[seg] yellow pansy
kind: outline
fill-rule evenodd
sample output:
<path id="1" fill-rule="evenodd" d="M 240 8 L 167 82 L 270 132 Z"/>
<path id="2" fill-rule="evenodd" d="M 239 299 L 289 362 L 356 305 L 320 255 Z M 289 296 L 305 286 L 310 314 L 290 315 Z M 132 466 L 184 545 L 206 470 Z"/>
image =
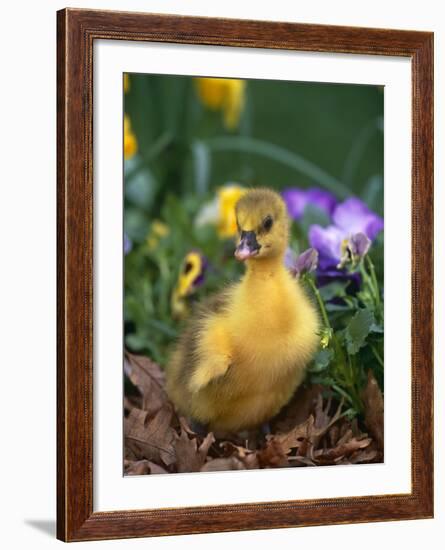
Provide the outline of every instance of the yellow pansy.
<path id="1" fill-rule="evenodd" d="M 123 78 L 123 83 L 124 93 L 127 93 L 130 89 L 130 78 L 128 73 L 124 73 Z"/>
<path id="2" fill-rule="evenodd" d="M 246 193 L 247 189 L 235 184 L 223 187 L 218 190 L 218 200 L 219 208 L 217 225 L 218 235 L 223 238 L 229 238 L 235 236 L 237 232 L 236 218 L 235 213 L 235 206 L 239 199 Z"/>
<path id="3" fill-rule="evenodd" d="M 186 298 L 195 292 L 196 288 L 203 284 L 205 271 L 207 267 L 207 262 L 204 256 L 197 251 L 190 251 L 185 257 L 183 261 L 176 286 L 173 291 L 171 299 L 171 305 L 173 317 L 177 319 L 183 318 L 187 314 L 189 309 Z"/>
<path id="4" fill-rule="evenodd" d="M 147 242 L 149 250 L 153 251 L 157 246 L 162 238 L 166 236 L 170 233 L 170 229 L 165 223 L 160 220 L 154 220 L 151 225 L 149 235 L 148 233 Z"/>
<path id="5" fill-rule="evenodd" d="M 138 150 L 138 146 L 136 137 L 132 130 L 130 121 L 129 117 L 125 113 L 124 118 L 124 159 L 127 160 L 134 156 Z"/>
<path id="6" fill-rule="evenodd" d="M 246 82 L 243 80 L 235 79 L 213 78 L 198 78 L 196 80 L 199 97 L 204 105 L 210 109 L 215 110 L 221 110 L 223 114 L 224 123 L 227 128 L 231 130 L 237 128 L 245 100 L 245 92 Z"/>

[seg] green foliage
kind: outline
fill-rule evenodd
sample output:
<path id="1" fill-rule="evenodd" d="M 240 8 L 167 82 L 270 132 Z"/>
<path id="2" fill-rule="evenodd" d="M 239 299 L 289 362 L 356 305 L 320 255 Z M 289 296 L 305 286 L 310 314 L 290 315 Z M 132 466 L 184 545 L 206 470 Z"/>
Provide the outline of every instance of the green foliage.
<path id="1" fill-rule="evenodd" d="M 355 355 L 366 343 L 366 339 L 371 330 L 374 320 L 374 314 L 368 309 L 359 309 L 348 324 L 344 333 L 344 337 L 346 344 L 348 355 Z"/>
<path id="2" fill-rule="evenodd" d="M 309 368 L 309 372 L 314 373 L 318 373 L 326 370 L 335 355 L 331 349 L 322 349 L 317 352 L 314 358 L 312 365 Z"/>
<path id="3" fill-rule="evenodd" d="M 306 281 L 312 289 L 318 301 L 323 320 L 321 335 L 322 348 L 316 355 L 308 370 L 311 382 L 322 384 L 331 388 L 348 402 L 355 413 L 361 413 L 363 408 L 361 394 L 366 381 L 367 370 L 372 369 L 379 383 L 383 389 L 383 346 L 384 340 L 383 317 L 383 308 L 380 285 L 369 273 L 363 265 L 368 262 L 370 272 L 375 269 L 368 255 L 354 269 L 362 275 L 360 290 L 353 294 L 348 293 L 349 283 L 335 281 L 318 289 L 312 275 L 305 275 Z M 376 318 L 382 319 L 382 323 L 376 323 Z M 327 333 L 329 338 L 324 338 Z"/>

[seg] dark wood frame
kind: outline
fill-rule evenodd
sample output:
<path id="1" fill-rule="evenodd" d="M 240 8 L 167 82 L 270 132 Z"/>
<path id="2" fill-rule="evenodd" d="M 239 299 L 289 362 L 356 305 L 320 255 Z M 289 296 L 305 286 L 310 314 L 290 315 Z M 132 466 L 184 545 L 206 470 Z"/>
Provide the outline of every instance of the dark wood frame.
<path id="1" fill-rule="evenodd" d="M 313 525 L 425 518 L 433 517 L 433 61 L 433 33 L 423 32 L 173 16 L 133 13 L 65 9 L 57 13 L 57 93 L 58 253 L 58 380 L 57 431 L 58 435 L 57 516 L 57 537 L 66 541 L 258 529 Z M 109 512 L 93 512 L 93 233 L 92 98 L 93 42 L 98 39 L 165 42 L 360 54 L 410 57 L 412 64 L 412 438 L 412 492 L 403 494 L 164 509 Z"/>

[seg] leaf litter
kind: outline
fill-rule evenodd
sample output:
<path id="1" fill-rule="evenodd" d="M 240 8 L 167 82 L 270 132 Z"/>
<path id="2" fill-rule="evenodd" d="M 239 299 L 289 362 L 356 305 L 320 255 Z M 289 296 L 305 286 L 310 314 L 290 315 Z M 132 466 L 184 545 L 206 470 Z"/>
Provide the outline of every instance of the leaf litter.
<path id="1" fill-rule="evenodd" d="M 160 366 L 148 358 L 126 352 L 124 360 L 125 384 L 124 411 L 124 433 L 125 443 L 124 474 L 131 475 L 161 474 L 208 471 L 242 470 L 264 468 L 300 467 L 383 462 L 383 396 L 371 371 L 369 371 L 367 384 L 362 394 L 364 406 L 363 422 L 349 418 L 343 402 L 336 401 L 322 385 L 312 385 L 300 387 L 288 405 L 269 423 L 270 433 L 265 435 L 260 428 L 236 434 L 197 434 L 191 427 L 189 420 L 177 414 L 164 389 L 165 377 Z"/>

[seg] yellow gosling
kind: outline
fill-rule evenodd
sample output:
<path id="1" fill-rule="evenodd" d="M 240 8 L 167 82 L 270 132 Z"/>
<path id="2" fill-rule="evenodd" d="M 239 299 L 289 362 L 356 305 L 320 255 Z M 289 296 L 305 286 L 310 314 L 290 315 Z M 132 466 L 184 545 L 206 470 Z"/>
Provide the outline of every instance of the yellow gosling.
<path id="1" fill-rule="evenodd" d="M 167 392 L 181 414 L 185 415 L 215 431 L 238 431 L 258 426 L 275 416 L 290 399 L 304 378 L 306 367 L 317 348 L 319 320 L 314 306 L 298 283 L 285 268 L 283 259 L 288 243 L 289 222 L 285 205 L 278 194 L 268 189 L 254 189 L 247 192 L 238 202 L 235 209 L 239 240 L 234 256 L 246 263 L 246 273 L 240 282 L 231 285 L 200 305 L 181 336 L 167 369 Z"/>

